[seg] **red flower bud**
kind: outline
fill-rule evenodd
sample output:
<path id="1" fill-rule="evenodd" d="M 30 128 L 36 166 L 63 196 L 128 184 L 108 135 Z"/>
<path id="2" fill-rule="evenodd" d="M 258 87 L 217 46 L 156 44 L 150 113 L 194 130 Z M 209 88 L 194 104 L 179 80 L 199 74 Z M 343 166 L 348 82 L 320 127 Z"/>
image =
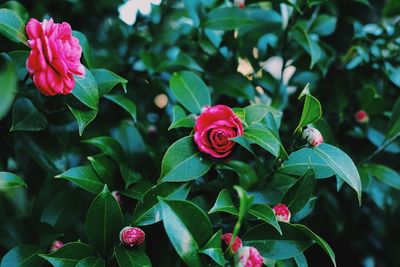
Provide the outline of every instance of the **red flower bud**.
<path id="1" fill-rule="evenodd" d="M 308 127 L 307 128 L 303 130 L 302 137 L 307 140 L 308 143 L 313 146 L 317 146 L 323 143 L 324 141 L 321 133 L 316 128 Z"/>
<path id="2" fill-rule="evenodd" d="M 357 112 L 356 111 L 355 117 L 356 121 L 361 124 L 368 123 L 369 121 L 369 117 L 367 113 L 368 112 L 366 112 L 362 110 L 361 110 Z"/>
<path id="3" fill-rule="evenodd" d="M 63 242 L 59 240 L 56 240 L 52 243 L 50 251 L 53 252 L 61 248 L 64 244 Z"/>
<path id="4" fill-rule="evenodd" d="M 285 222 L 289 222 L 291 217 L 291 214 L 288 208 L 285 204 L 280 203 L 280 204 L 275 205 L 273 208 L 273 210 L 275 214 L 277 220 L 280 221 Z"/>
<path id="5" fill-rule="evenodd" d="M 131 247 L 140 245 L 144 242 L 145 238 L 145 233 L 140 228 L 134 227 L 126 227 L 122 229 L 120 233 L 120 241 L 126 246 L 127 246 Z"/>
<path id="6" fill-rule="evenodd" d="M 235 6 L 240 8 L 244 8 L 245 6 L 245 0 L 235 0 L 234 3 Z"/>
<path id="7" fill-rule="evenodd" d="M 231 247 L 234 253 L 241 247 L 242 247 L 242 242 L 240 238 L 236 236 L 233 243 Z M 232 238 L 232 233 L 226 233 L 221 236 L 221 240 L 227 245 L 225 246 L 229 246 L 231 242 Z"/>
<path id="8" fill-rule="evenodd" d="M 239 249 L 235 255 L 234 260 L 235 267 L 261 267 L 263 263 L 263 259 L 257 249 L 253 247 L 252 247 L 247 246 L 239 248 Z"/>

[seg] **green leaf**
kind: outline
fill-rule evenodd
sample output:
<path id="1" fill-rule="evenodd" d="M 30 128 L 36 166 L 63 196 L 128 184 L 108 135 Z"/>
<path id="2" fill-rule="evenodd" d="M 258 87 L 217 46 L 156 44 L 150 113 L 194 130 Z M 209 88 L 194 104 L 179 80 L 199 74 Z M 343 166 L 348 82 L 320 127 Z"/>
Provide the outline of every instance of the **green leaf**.
<path id="1" fill-rule="evenodd" d="M 208 213 L 211 214 L 217 212 L 224 212 L 232 214 L 237 216 L 239 213 L 237 209 L 234 205 L 232 199 L 228 190 L 227 189 L 223 189 L 218 195 L 218 196 L 214 205 L 210 210 Z"/>
<path id="2" fill-rule="evenodd" d="M 238 136 L 234 138 L 229 139 L 235 142 L 244 148 L 248 151 L 254 156 L 256 156 L 252 148 L 251 147 L 250 141 L 249 143 L 248 140 L 242 136 Z"/>
<path id="3" fill-rule="evenodd" d="M 170 87 L 174 95 L 177 99 L 186 109 L 195 114 L 199 114 L 204 106 L 207 106 L 211 104 L 210 95 L 209 89 L 203 81 L 198 76 L 191 72 L 183 71 L 184 72 L 174 73 L 170 80 Z"/>
<path id="4" fill-rule="evenodd" d="M 336 174 L 340 178 L 345 182 L 349 184 L 357 193 L 360 204 L 361 202 L 361 196 L 362 192 L 361 183 L 360 177 L 356 167 L 352 160 L 348 155 L 338 148 L 335 147 L 328 144 L 322 144 L 316 147 L 315 146 L 315 151 Z"/>
<path id="5" fill-rule="evenodd" d="M 248 246 L 255 246 L 257 249 L 263 257 L 275 260 L 279 260 L 291 258 L 301 253 L 313 244 L 313 241 L 305 234 L 300 230 L 288 223 L 282 223 L 280 224 L 283 234 L 282 236 L 273 227 L 268 224 L 264 224 L 258 225 L 251 229 L 243 236 L 244 244 Z"/>
<path id="6" fill-rule="evenodd" d="M 295 261 L 298 267 L 308 267 L 308 265 L 307 260 L 303 253 L 300 254 L 294 257 L 294 261 Z"/>
<path id="7" fill-rule="evenodd" d="M 270 106 L 261 104 L 254 104 L 256 105 L 251 105 L 244 108 L 245 120 L 247 125 L 251 125 L 255 123 L 259 122 L 265 119 L 268 113 L 272 114 L 277 124 L 279 127 L 282 116 L 282 112 Z"/>
<path id="8" fill-rule="evenodd" d="M 315 33 L 322 36 L 327 36 L 331 34 L 335 31 L 336 28 L 337 18 L 335 17 L 323 14 L 323 15 L 318 16 L 316 20 L 313 23 L 310 29 L 310 32 Z"/>
<path id="9" fill-rule="evenodd" d="M 321 49 L 317 41 L 308 34 L 304 28 L 300 26 L 297 26 L 293 28 L 292 33 L 294 36 L 294 38 L 300 45 L 310 56 L 311 58 L 310 69 L 312 69 L 316 63 L 320 60 L 321 54 Z"/>
<path id="10" fill-rule="evenodd" d="M 230 160 L 232 161 L 218 163 L 216 167 L 217 169 L 230 170 L 236 172 L 239 178 L 239 183 L 242 188 L 247 189 L 249 188 L 257 182 L 258 178 L 256 173 L 253 167 L 250 165 L 241 161 L 237 160 Z"/>
<path id="11" fill-rule="evenodd" d="M 299 99 L 305 98 L 302 114 L 298 125 L 295 131 L 295 132 L 305 126 L 314 122 L 315 122 L 321 118 L 322 114 L 322 110 L 320 102 L 313 96 L 310 94 L 309 89 L 309 84 L 307 84 L 301 93 L 299 97 Z"/>
<path id="12" fill-rule="evenodd" d="M 329 245 L 320 237 L 311 231 L 310 229 L 303 225 L 297 224 L 296 225 L 292 225 L 295 227 L 310 238 L 317 244 L 327 253 L 331 260 L 334 266 L 336 267 L 335 255 L 333 251 Z"/>
<path id="13" fill-rule="evenodd" d="M 98 108 L 99 98 L 99 94 L 97 85 L 96 81 L 93 76 L 89 70 L 85 68 L 85 76 L 81 77 L 82 76 L 75 76 L 75 86 L 72 92 L 73 95 L 80 101 L 88 107 L 92 109 L 97 110 Z"/>
<path id="14" fill-rule="evenodd" d="M 390 168 L 386 166 L 378 164 L 365 164 L 360 168 L 360 172 L 363 171 L 376 178 L 389 186 L 394 188 L 398 190 L 400 190 L 400 176 L 397 172 Z"/>
<path id="15" fill-rule="evenodd" d="M 0 120 L 7 115 L 10 108 L 14 100 L 17 89 L 17 74 L 15 66 L 12 60 L 8 55 L 4 53 L 0 53 L 0 82 L 1 86 L 0 95 Z"/>
<path id="16" fill-rule="evenodd" d="M 248 26 L 262 25 L 267 27 L 271 30 L 278 28 L 282 21 L 281 16 L 276 12 L 272 10 L 260 9 L 254 9 L 248 8 L 244 9 L 232 8 L 217 8 L 208 13 L 206 17 L 202 22 L 202 27 L 210 29 L 219 30 L 230 30 L 247 27 Z"/>
<path id="17" fill-rule="evenodd" d="M 150 261 L 146 254 L 143 250 L 139 248 L 131 249 L 123 248 L 119 246 L 115 246 L 115 256 L 117 260 L 119 267 L 150 267 L 152 266 Z"/>
<path id="18" fill-rule="evenodd" d="M 73 37 L 74 36 L 79 40 L 79 44 L 81 45 L 85 61 L 89 69 L 93 68 L 92 63 L 92 53 L 91 48 L 89 42 L 87 38 L 82 32 L 76 31 L 75 30 L 71 33 L 73 33 Z"/>
<path id="19" fill-rule="evenodd" d="M 307 203 L 310 198 L 311 198 L 315 188 L 315 179 L 313 170 L 310 169 L 306 171 L 286 193 L 283 198 L 282 203 L 284 203 L 288 206 L 289 210 L 293 213 L 300 211 Z"/>
<path id="20" fill-rule="evenodd" d="M 15 42 L 20 42 L 26 45 L 27 45 L 27 39 L 25 33 L 25 26 L 23 22 L 19 16 L 13 11 L 9 9 L 0 8 L 0 33 L 1 33 L 9 39 Z"/>
<path id="21" fill-rule="evenodd" d="M 10 131 L 39 131 L 45 129 L 47 126 L 47 120 L 44 114 L 38 111 L 33 104 L 28 98 L 21 97 L 16 100 L 13 108 L 12 125 Z"/>
<path id="22" fill-rule="evenodd" d="M 2 259 L 0 267 L 12 267 L 16 266 L 20 267 L 24 267 L 41 266 L 44 260 L 38 256 L 42 252 L 41 248 L 31 245 L 21 245 L 14 248 L 7 252 Z"/>
<path id="23" fill-rule="evenodd" d="M 247 194 L 247 192 L 243 189 L 240 187 L 236 185 L 233 185 L 234 188 L 238 194 L 240 202 L 239 207 L 238 221 L 241 222 L 242 222 L 247 213 L 251 207 L 254 199 L 255 198 L 251 195 Z"/>
<path id="24" fill-rule="evenodd" d="M 133 213 L 133 225 L 137 225 L 139 226 L 153 224 L 159 222 L 161 219 L 161 207 L 158 198 L 159 197 L 170 200 L 185 200 L 190 190 L 190 186 L 186 183 L 162 183 L 156 185 L 145 192 L 143 196 L 137 204 Z"/>
<path id="25" fill-rule="evenodd" d="M 200 253 L 205 254 L 212 258 L 218 265 L 223 266 L 224 266 L 226 262 L 221 246 L 221 242 L 222 230 L 219 230 L 218 232 L 214 234 L 204 247 L 199 251 Z"/>
<path id="26" fill-rule="evenodd" d="M 195 124 L 195 120 L 193 116 L 189 115 L 188 117 L 187 115 L 183 108 L 182 109 L 179 105 L 175 105 L 173 109 L 173 119 L 171 124 L 168 129 L 169 130 L 176 128 L 184 127 L 189 128 L 193 128 Z"/>
<path id="27" fill-rule="evenodd" d="M 93 138 L 83 141 L 85 143 L 91 144 L 97 147 L 105 154 L 109 156 L 117 162 L 123 162 L 124 160 L 124 152 L 122 147 L 120 143 L 113 138 L 112 137 L 104 136 L 101 136 Z"/>
<path id="28" fill-rule="evenodd" d="M 105 267 L 105 263 L 104 259 L 95 257 L 88 257 L 79 261 L 75 267 Z"/>
<path id="29" fill-rule="evenodd" d="M 104 184 L 98 177 L 91 166 L 80 166 L 82 167 L 78 167 L 72 168 L 54 177 L 57 178 L 63 178 L 68 180 L 72 182 L 82 188 L 88 191 L 96 194 L 102 191 Z"/>
<path id="30" fill-rule="evenodd" d="M 23 22 L 26 22 L 29 18 L 29 14 L 26 8 L 21 4 L 17 1 L 8 1 L 3 4 L 0 5 L 0 8 L 5 8 L 13 11 L 20 17 Z"/>
<path id="31" fill-rule="evenodd" d="M 254 216 L 258 219 L 262 220 L 267 223 L 271 225 L 282 235 L 282 231 L 276 218 L 275 214 L 273 210 L 270 206 L 263 204 L 255 204 L 250 208 L 249 213 Z"/>
<path id="32" fill-rule="evenodd" d="M 104 95 L 105 98 L 113 102 L 121 107 L 128 112 L 131 116 L 134 122 L 138 121 L 137 120 L 137 109 L 135 103 L 124 95 L 119 94 L 117 95 Z"/>
<path id="33" fill-rule="evenodd" d="M 102 253 L 102 255 L 107 256 L 112 250 L 114 246 L 118 241 L 119 235 L 123 225 L 123 218 L 121 210 L 118 203 L 112 194 L 111 194 L 106 185 L 100 194 L 96 196 L 88 210 L 86 220 L 86 233 L 89 243 L 95 247 L 98 252 Z"/>
<path id="34" fill-rule="evenodd" d="M 248 79 L 241 75 L 236 73 L 231 73 L 233 74 L 229 74 L 221 76 L 212 76 L 210 79 L 210 83 L 213 89 L 219 94 L 226 95 L 234 97 L 241 97 L 249 100 L 254 101 L 255 97 L 255 90 Z"/>
<path id="35" fill-rule="evenodd" d="M 103 182 L 109 185 L 113 185 L 113 181 L 114 173 L 117 167 L 116 166 L 115 162 L 108 156 L 104 154 L 100 154 L 96 155 L 87 157 L 89 161 L 90 161 L 93 168 L 96 172 L 98 176 L 102 179 Z"/>
<path id="36" fill-rule="evenodd" d="M 283 148 L 280 142 L 280 141 L 274 134 L 271 130 L 265 127 L 260 124 L 256 124 L 258 125 L 253 125 L 246 128 L 245 129 L 244 137 L 249 141 L 258 145 L 269 152 L 276 157 L 278 157 L 280 153 Z"/>
<path id="37" fill-rule="evenodd" d="M 137 172 L 132 170 L 127 164 L 121 163 L 119 164 L 120 170 L 120 172 L 124 180 L 125 184 L 125 188 L 127 188 L 131 185 L 138 182 L 142 179 L 142 175 L 141 174 Z"/>
<path id="38" fill-rule="evenodd" d="M 76 120 L 78 124 L 79 131 L 79 135 L 82 136 L 84 129 L 96 118 L 98 111 L 89 109 L 87 110 L 83 110 L 75 108 L 72 107 L 68 105 L 68 107 L 76 119 Z"/>
<path id="39" fill-rule="evenodd" d="M 125 79 L 110 71 L 106 69 L 95 69 L 91 70 L 94 77 L 97 83 L 98 87 L 99 95 L 102 96 L 106 94 L 118 84 L 121 84 L 125 93 L 127 92 L 127 88 L 126 88 L 128 81 Z"/>
<path id="40" fill-rule="evenodd" d="M 396 0 L 389 0 L 385 2 L 384 8 L 383 12 L 385 17 L 394 17 L 399 15 L 400 11 L 400 3 Z"/>
<path id="41" fill-rule="evenodd" d="M 13 189 L 17 187 L 23 186 L 27 187 L 27 186 L 24 180 L 20 177 L 12 173 L 8 172 L 0 172 L 0 191 L 7 191 Z"/>
<path id="42" fill-rule="evenodd" d="M 54 252 L 49 254 L 41 254 L 39 255 L 50 263 L 55 267 L 75 267 L 78 262 L 83 259 L 91 256 L 95 256 L 95 251 L 89 246 L 83 243 L 79 242 L 66 243 L 63 247 L 62 247 Z"/>
<path id="43" fill-rule="evenodd" d="M 330 177 L 336 174 L 327 163 L 318 155 L 314 149 L 310 148 L 302 148 L 290 154 L 287 161 L 284 161 L 281 166 L 278 170 L 279 173 L 283 173 L 287 174 L 300 176 L 305 173 L 310 166 L 311 166 L 315 174 L 315 179 L 321 179 Z"/>
<path id="44" fill-rule="evenodd" d="M 386 139 L 389 139 L 394 138 L 400 134 L 400 97 L 399 97 L 396 102 L 393 108 L 390 119 L 388 125 L 386 135 Z"/>
<path id="45" fill-rule="evenodd" d="M 201 209 L 191 202 L 180 200 L 164 200 L 160 200 L 161 205 L 163 222 L 165 230 L 174 248 L 183 261 L 190 267 L 205 266 L 198 252 L 200 247 L 204 245 L 211 237 L 213 233 L 211 223 L 208 217 Z"/>
<path id="46" fill-rule="evenodd" d="M 29 52 L 27 51 L 12 51 L 8 53 L 8 54 L 12 60 L 15 65 L 17 71 L 18 77 L 19 80 L 23 80 L 26 76 L 28 72 L 26 66 L 26 61 L 29 54 Z M 8 76 L 9 80 L 11 78 L 12 80 L 12 76 Z M 1 84 L 5 84 L 3 81 Z M 2 98 L 0 98 L 0 99 L 4 99 Z"/>
<path id="47" fill-rule="evenodd" d="M 164 182 L 179 182 L 192 180 L 197 178 L 206 174 L 211 167 L 213 162 L 207 158 L 202 156 L 195 145 L 194 141 L 192 136 L 188 136 L 178 140 L 169 147 L 163 158 L 161 168 L 161 175 L 160 180 Z"/>

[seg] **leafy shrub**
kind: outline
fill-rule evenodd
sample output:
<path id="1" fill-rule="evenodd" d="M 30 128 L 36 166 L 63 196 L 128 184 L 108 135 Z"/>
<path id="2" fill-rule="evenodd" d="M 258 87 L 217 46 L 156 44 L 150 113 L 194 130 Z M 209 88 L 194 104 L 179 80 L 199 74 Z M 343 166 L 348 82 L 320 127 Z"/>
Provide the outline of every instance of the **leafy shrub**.
<path id="1" fill-rule="evenodd" d="M 0 245 L 3 258 L 0 266 L 240 266 L 247 260 L 257 267 L 261 261 L 268 266 L 398 266 L 398 230 L 400 177 L 397 171 L 399 162 L 400 111 L 399 20 L 400 7 L 395 0 L 384 3 L 365 0 L 333 1 L 314 0 L 284 1 L 234 1 L 202 0 L 164 1 L 147 16 L 139 14 L 133 26 L 126 25 L 116 16 L 120 1 L 5 1 L 0 8 L 0 83 L 2 88 L 0 92 Z M 51 26 L 50 18 L 59 23 L 66 21 L 72 25 L 72 37 L 66 24 Z"/>

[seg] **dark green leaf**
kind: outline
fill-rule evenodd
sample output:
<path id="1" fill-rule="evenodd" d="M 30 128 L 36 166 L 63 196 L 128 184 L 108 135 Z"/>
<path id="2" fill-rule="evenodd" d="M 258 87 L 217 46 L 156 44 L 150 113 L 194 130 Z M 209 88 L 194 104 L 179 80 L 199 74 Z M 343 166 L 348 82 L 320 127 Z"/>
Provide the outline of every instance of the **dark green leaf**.
<path id="1" fill-rule="evenodd" d="M 394 188 L 400 190 L 400 176 L 397 172 L 390 168 L 386 166 L 378 164 L 364 164 L 361 168 L 361 170 L 376 178 L 389 186 Z"/>
<path id="2" fill-rule="evenodd" d="M 39 131 L 45 129 L 47 126 L 47 120 L 44 114 L 38 111 L 30 100 L 22 97 L 17 99 L 14 105 L 13 110 L 13 116 L 12 125 L 10 131 Z"/>
<path id="3" fill-rule="evenodd" d="M 399 135 L 400 133 L 400 97 L 399 97 L 396 102 L 393 108 L 389 123 L 388 124 L 386 135 L 386 138 L 389 139 L 394 138 L 394 137 Z"/>
<path id="4" fill-rule="evenodd" d="M 9 9 L 0 8 L 0 33 L 1 33 L 5 36 L 11 40 L 15 42 L 19 42 L 23 43 L 27 46 L 27 39 L 25 33 L 25 26 L 23 22 L 19 16 L 13 11 Z"/>
<path id="5" fill-rule="evenodd" d="M 310 69 L 312 69 L 316 63 L 320 60 L 321 54 L 321 49 L 316 40 L 309 35 L 304 28 L 300 26 L 296 26 L 293 30 L 294 38 L 300 45 L 310 56 L 311 58 Z"/>
<path id="6" fill-rule="evenodd" d="M 68 107 L 71 111 L 74 116 L 75 117 L 78 124 L 79 129 L 79 133 L 80 137 L 82 135 L 84 130 L 96 117 L 98 112 L 96 111 L 98 110 L 90 110 L 92 109 L 83 110 L 75 108 L 72 107 L 68 105 Z"/>
<path id="7" fill-rule="evenodd" d="M 116 165 L 111 158 L 104 154 L 100 154 L 96 155 L 87 157 L 89 161 L 90 161 L 93 168 L 104 183 L 107 183 L 108 185 L 112 185 L 113 181 L 114 173 L 116 169 Z"/>
<path id="8" fill-rule="evenodd" d="M 95 247 L 98 252 L 105 256 L 109 254 L 118 240 L 120 231 L 121 231 L 123 224 L 123 218 L 121 210 L 118 203 L 112 194 L 111 194 L 108 189 L 106 185 L 103 190 L 93 201 L 88 211 L 86 219 L 86 233 L 89 243 Z"/>
<path id="9" fill-rule="evenodd" d="M 0 191 L 7 191 L 13 189 L 17 187 L 23 186 L 27 187 L 27 186 L 24 180 L 20 177 L 12 173 L 8 172 L 0 172 Z"/>
<path id="10" fill-rule="evenodd" d="M 211 257 L 218 265 L 223 266 L 225 265 L 226 261 L 224 257 L 223 252 L 221 246 L 221 242 L 222 230 L 219 230 L 218 232 L 213 235 L 213 236 L 207 243 L 199 252 L 203 254 L 205 254 Z"/>
<path id="11" fill-rule="evenodd" d="M 27 51 L 13 51 L 8 53 L 14 63 L 17 70 L 17 72 L 19 80 L 23 80 L 26 76 L 28 72 L 26 66 L 26 61 L 29 54 L 29 52 Z M 11 78 L 13 76 L 8 76 L 8 78 Z M 3 81 L 1 84 L 5 84 Z"/>
<path id="12" fill-rule="evenodd" d="M 13 267 L 17 266 L 20 267 L 24 267 L 41 266 L 44 260 L 38 256 L 42 252 L 43 252 L 40 248 L 32 245 L 20 245 L 22 246 L 15 247 L 6 253 L 2 259 L 0 267 Z"/>
<path id="13" fill-rule="evenodd" d="M 232 199 L 228 190 L 227 189 L 223 189 L 218 195 L 218 196 L 213 207 L 210 209 L 209 214 L 217 212 L 226 212 L 234 215 L 238 215 L 238 211 L 236 207 L 234 205 Z"/>
<path id="14" fill-rule="evenodd" d="M 95 257 L 88 257 L 79 261 L 75 267 L 105 267 L 105 263 L 104 259 Z"/>
<path id="15" fill-rule="evenodd" d="M 118 84 L 121 84 L 125 92 L 127 91 L 126 86 L 128 81 L 127 80 L 108 70 L 104 69 L 94 69 L 93 68 L 92 73 L 97 83 L 98 87 L 99 95 L 102 96 L 106 94 Z"/>
<path id="16" fill-rule="evenodd" d="M 254 100 L 255 96 L 255 90 L 252 86 L 248 79 L 239 74 L 231 74 L 220 76 L 215 76 L 211 77 L 210 82 L 212 88 L 214 88 L 217 93 L 234 97 L 242 97 L 249 100 Z"/>
<path id="17" fill-rule="evenodd" d="M 56 176 L 55 178 L 63 178 L 68 180 L 72 182 L 82 188 L 88 191 L 96 194 L 102 191 L 104 184 L 98 177 L 91 166 L 80 166 L 82 167 L 78 167 L 72 168 Z"/>
<path id="18" fill-rule="evenodd" d="M 310 199 L 315 188 L 315 179 L 313 170 L 311 169 L 306 171 L 286 193 L 283 198 L 282 203 L 286 204 L 291 212 L 294 213 L 301 210 L 307 203 L 309 199 Z"/>
<path id="19" fill-rule="evenodd" d="M 124 160 L 124 152 L 122 147 L 120 143 L 113 138 L 112 137 L 104 136 L 100 136 L 83 141 L 83 142 L 94 145 L 95 146 L 102 150 L 103 153 L 109 156 L 117 162 L 123 162 Z"/>
<path id="20" fill-rule="evenodd" d="M 317 121 L 321 118 L 322 114 L 322 110 L 320 102 L 313 96 L 310 94 L 309 89 L 309 85 L 308 83 L 299 96 L 299 99 L 305 98 L 302 114 L 298 125 L 296 129 L 296 131 L 307 125 Z"/>
<path id="21" fill-rule="evenodd" d="M 192 136 L 187 136 L 177 141 L 169 147 L 162 161 L 161 171 L 161 175 L 160 180 L 165 182 L 169 181 L 178 182 L 187 181 L 195 179 L 207 173 L 212 166 L 212 162 L 207 158 L 202 156 L 195 145 L 194 141 Z"/>
<path id="22" fill-rule="evenodd" d="M 79 40 L 79 44 L 81 45 L 84 57 L 87 65 L 90 70 L 93 67 L 92 64 L 92 53 L 91 48 L 89 42 L 87 38 L 82 32 L 76 31 L 74 29 L 73 33 L 73 37 L 74 36 Z"/>
<path id="23" fill-rule="evenodd" d="M 17 89 L 17 75 L 15 66 L 11 58 L 6 53 L 0 53 L 0 82 L 1 86 L 0 95 L 0 119 L 6 116 L 14 100 Z"/>
<path id="24" fill-rule="evenodd" d="M 256 105 L 251 105 L 244 108 L 245 120 L 247 125 L 249 125 L 249 126 L 253 124 L 261 121 L 264 120 L 268 113 L 272 114 L 277 124 L 279 127 L 282 116 L 282 112 L 277 110 L 271 106 L 259 104 L 254 104 Z"/>
<path id="25" fill-rule="evenodd" d="M 83 243 L 79 242 L 66 243 L 63 247 L 62 247 L 54 252 L 49 254 L 41 254 L 40 256 L 46 260 L 50 263 L 55 267 L 75 267 L 78 262 L 83 259 L 91 256 L 95 256 L 95 251 L 89 246 Z"/>
<path id="26" fill-rule="evenodd" d="M 278 157 L 280 153 L 283 148 L 280 142 L 280 141 L 274 134 L 271 130 L 259 124 L 255 125 L 253 125 L 246 128 L 245 130 L 244 137 L 249 141 L 258 145 L 268 151 L 273 155 L 276 157 Z"/>
<path id="27" fill-rule="evenodd" d="M 121 107 L 128 112 L 131 116 L 134 122 L 136 122 L 137 118 L 137 109 L 135 103 L 124 95 L 119 94 L 117 95 L 104 95 L 105 98 L 113 102 Z"/>
<path id="28" fill-rule="evenodd" d="M 98 108 L 99 98 L 99 94 L 97 85 L 96 81 L 93 76 L 89 70 L 85 68 L 85 76 L 81 77 L 82 76 L 75 76 L 75 86 L 72 92 L 73 95 L 80 101 L 88 107 L 92 109 L 97 110 Z"/>
<path id="29" fill-rule="evenodd" d="M 267 205 L 263 204 L 255 204 L 250 208 L 249 213 L 254 216 L 258 219 L 262 220 L 267 223 L 271 225 L 282 235 L 282 231 L 277 220 L 274 212 L 272 208 Z"/>
<path id="30" fill-rule="evenodd" d="M 224 163 L 219 163 L 216 167 L 217 169 L 221 169 L 230 170 L 236 172 L 239 178 L 239 183 L 242 188 L 247 189 L 249 188 L 256 183 L 258 179 L 257 175 L 252 166 L 248 164 L 241 161 L 236 160 L 232 160 Z"/>
<path id="31" fill-rule="evenodd" d="M 171 124 L 169 128 L 167 129 L 170 130 L 176 128 L 185 127 L 189 128 L 193 128 L 195 124 L 195 120 L 193 116 L 187 116 L 186 112 L 178 105 L 175 105 L 173 109 L 173 119 Z"/>
<path id="32" fill-rule="evenodd" d="M 131 249 L 124 248 L 117 246 L 116 246 L 114 252 L 115 250 L 115 256 L 117 260 L 119 267 L 150 267 L 152 266 L 150 261 L 146 254 L 143 250 L 139 248 Z"/>
<path id="33" fill-rule="evenodd" d="M 323 15 L 317 17 L 317 18 L 312 25 L 310 29 L 310 32 L 317 33 L 318 35 L 325 36 L 332 34 L 335 30 L 336 28 L 337 18 L 335 17 L 323 14 Z"/>

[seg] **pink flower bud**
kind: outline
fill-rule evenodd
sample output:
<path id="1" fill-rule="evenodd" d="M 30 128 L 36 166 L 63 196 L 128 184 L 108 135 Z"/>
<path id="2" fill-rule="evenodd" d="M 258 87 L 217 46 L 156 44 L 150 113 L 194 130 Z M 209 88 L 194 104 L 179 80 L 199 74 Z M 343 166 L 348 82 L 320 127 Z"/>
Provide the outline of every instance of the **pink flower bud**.
<path id="1" fill-rule="evenodd" d="M 308 143 L 312 146 L 317 146 L 323 143 L 324 142 L 322 134 L 316 128 L 308 127 L 307 128 L 303 130 L 302 137 L 307 140 Z"/>
<path id="2" fill-rule="evenodd" d="M 236 236 L 234 241 L 231 247 L 234 253 L 241 247 L 242 247 L 242 242 L 240 238 Z M 232 233 L 226 233 L 221 236 L 221 240 L 227 245 L 225 246 L 229 246 L 231 242 L 232 238 Z"/>
<path id="3" fill-rule="evenodd" d="M 120 233 L 120 241 L 126 246 L 127 246 L 131 247 L 140 245 L 144 242 L 145 238 L 145 233 L 140 228 L 134 227 L 126 227 L 122 229 Z"/>
<path id="4" fill-rule="evenodd" d="M 356 112 L 355 117 L 356 121 L 361 124 L 364 124 L 369 122 L 369 118 L 368 113 L 363 110 L 359 110 L 361 111 Z"/>
<path id="5" fill-rule="evenodd" d="M 111 193 L 115 199 L 119 204 L 121 207 L 122 203 L 122 198 L 119 192 L 118 191 L 114 191 Z"/>
<path id="6" fill-rule="evenodd" d="M 240 8 L 244 8 L 245 6 L 245 0 L 235 0 L 234 3 L 235 6 Z"/>
<path id="7" fill-rule="evenodd" d="M 285 222 L 289 222 L 291 217 L 291 214 L 288 208 L 285 204 L 280 203 L 280 204 L 275 205 L 273 208 L 273 210 L 275 214 L 277 220 L 280 221 Z"/>
<path id="8" fill-rule="evenodd" d="M 235 267 L 261 267 L 263 263 L 263 259 L 257 249 L 253 247 L 246 246 L 238 249 L 238 250 L 234 257 L 234 261 Z"/>
<path id="9" fill-rule="evenodd" d="M 56 240 L 52 243 L 50 251 L 53 252 L 61 248 L 64 244 L 63 242 L 59 240 Z"/>

